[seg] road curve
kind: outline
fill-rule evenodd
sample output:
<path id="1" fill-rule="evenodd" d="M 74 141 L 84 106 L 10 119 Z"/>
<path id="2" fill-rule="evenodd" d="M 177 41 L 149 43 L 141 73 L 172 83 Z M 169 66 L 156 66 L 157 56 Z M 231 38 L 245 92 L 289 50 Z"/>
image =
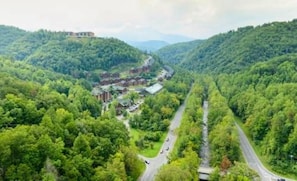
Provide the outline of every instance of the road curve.
<path id="1" fill-rule="evenodd" d="M 169 127 L 169 131 L 165 140 L 158 155 L 156 157 L 152 158 L 147 158 L 143 156 L 140 155 L 139 157 L 149 162 L 149 164 L 146 164 L 146 169 L 143 174 L 140 178 L 139 180 L 142 181 L 150 181 L 154 180 L 154 176 L 157 174 L 161 166 L 167 163 L 168 159 L 167 157 L 173 148 L 177 138 L 177 136 L 174 131 L 174 130 L 180 126 L 182 115 L 185 109 L 185 104 L 189 94 L 188 94 L 186 99 L 176 112 L 174 118 L 173 118 Z"/>
<path id="2" fill-rule="evenodd" d="M 239 135 L 240 142 L 240 146 L 243 153 L 245 159 L 248 165 L 253 169 L 260 175 L 261 181 L 275 181 L 278 179 L 283 178 L 283 177 L 276 175 L 265 168 L 264 166 L 257 156 L 248 140 L 246 136 L 240 127 L 237 123 L 235 123 L 237 127 Z M 289 181 L 290 179 L 285 178 L 286 181 Z"/>

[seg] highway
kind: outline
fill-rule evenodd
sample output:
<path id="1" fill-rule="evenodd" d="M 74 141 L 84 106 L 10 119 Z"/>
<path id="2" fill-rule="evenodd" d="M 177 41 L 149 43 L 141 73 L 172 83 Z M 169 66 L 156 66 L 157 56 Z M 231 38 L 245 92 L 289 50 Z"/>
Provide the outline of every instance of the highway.
<path id="1" fill-rule="evenodd" d="M 156 157 L 152 158 L 147 158 L 140 155 L 139 157 L 149 162 L 149 164 L 146 164 L 146 169 L 142 176 L 141 176 L 139 180 L 142 181 L 150 181 L 154 180 L 154 176 L 157 174 L 161 166 L 167 163 L 168 159 L 167 157 L 173 148 L 177 138 L 177 136 L 174 131 L 174 130 L 180 126 L 182 115 L 185 109 L 185 103 L 188 97 L 188 95 L 186 99 L 184 102 L 179 108 L 175 114 L 174 118 L 173 118 L 169 127 L 169 131 L 165 140 L 159 153 Z"/>
<path id="2" fill-rule="evenodd" d="M 236 123 L 237 128 L 238 130 L 240 142 L 240 146 L 246 161 L 246 163 L 260 175 L 261 181 L 275 181 L 282 178 L 288 181 L 291 179 L 284 178 L 273 173 L 266 169 L 257 156 L 248 140 L 246 136 L 238 124 Z"/>

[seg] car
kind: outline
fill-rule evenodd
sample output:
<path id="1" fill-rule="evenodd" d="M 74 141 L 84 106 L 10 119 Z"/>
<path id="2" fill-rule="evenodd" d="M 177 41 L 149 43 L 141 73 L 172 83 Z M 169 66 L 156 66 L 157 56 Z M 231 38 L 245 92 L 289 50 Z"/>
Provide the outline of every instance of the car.
<path id="1" fill-rule="evenodd" d="M 167 143 L 169 140 L 169 138 L 167 138 L 166 141 Z"/>
<path id="2" fill-rule="evenodd" d="M 160 153 L 161 155 L 163 152 L 163 148 Z"/>
<path id="3" fill-rule="evenodd" d="M 167 147 L 166 150 L 167 152 L 169 149 L 169 147 Z"/>
<path id="4" fill-rule="evenodd" d="M 147 160 L 145 160 L 146 165 L 147 164 L 149 164 L 151 163 Z"/>

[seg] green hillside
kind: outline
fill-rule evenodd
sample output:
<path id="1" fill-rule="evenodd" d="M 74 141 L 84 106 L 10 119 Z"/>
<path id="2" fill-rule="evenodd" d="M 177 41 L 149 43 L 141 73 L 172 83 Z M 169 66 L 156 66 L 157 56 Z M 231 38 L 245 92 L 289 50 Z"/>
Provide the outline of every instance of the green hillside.
<path id="1" fill-rule="evenodd" d="M 215 73 L 232 73 L 246 68 L 260 61 L 265 61 L 273 57 L 297 52 L 297 19 L 290 22 L 275 22 L 255 27 L 249 26 L 242 28 L 238 28 L 237 31 L 229 31 L 229 32 L 213 36 L 205 41 L 188 55 L 187 56 L 181 66 L 197 72 L 204 73 L 210 72 Z"/>
<path id="2" fill-rule="evenodd" d="M 194 49 L 204 41 L 202 40 L 194 40 L 194 41 L 178 43 L 166 46 L 156 51 L 156 53 L 161 59 L 164 63 L 172 64 L 176 64 L 180 63 L 189 52 Z"/>
<path id="3" fill-rule="evenodd" d="M 129 145 L 129 135 L 127 130 L 123 123 L 118 121 L 114 116 L 106 114 L 101 116 L 101 102 L 94 98 L 81 80 L 76 80 L 71 77 L 35 67 L 24 62 L 12 61 L 6 58 L 0 57 L 0 166 L 1 169 L 0 180 L 107 180 L 111 176 L 116 180 L 136 180 L 141 173 L 142 163 Z"/>
<path id="4" fill-rule="evenodd" d="M 251 138 L 262 158 L 271 169 L 279 173 L 291 176 L 296 179 L 297 173 L 296 168 L 297 144 L 296 140 L 297 136 L 296 102 L 297 86 L 297 74 L 296 70 L 297 64 L 297 53 L 275 57 L 264 62 L 259 62 L 243 71 L 238 72 L 234 74 L 221 74 L 216 76 L 216 83 L 222 95 L 228 100 L 229 104 L 233 111 L 243 122 Z"/>
<path id="5" fill-rule="evenodd" d="M 23 30 L 19 29 L 15 27 L 0 25 L 0 54 L 2 54 L 6 52 L 6 47 L 12 43 L 26 34 L 27 33 Z"/>
<path id="6" fill-rule="evenodd" d="M 117 39 L 111 38 L 100 38 L 96 37 L 88 38 L 81 38 L 67 37 L 65 33 L 61 32 L 52 32 L 44 30 L 40 30 L 35 32 L 25 32 L 16 37 L 13 42 L 7 37 L 1 37 L 4 42 L 8 42 L 3 46 L 4 48 L 2 54 L 13 58 L 19 60 L 57 72 L 70 75 L 77 78 L 85 78 L 90 77 L 96 80 L 99 71 L 106 71 L 116 67 L 123 67 L 122 64 L 129 64 L 130 66 L 139 66 L 146 57 L 141 51 Z M 11 34 L 16 34 L 16 28 L 10 27 L 0 27 L 8 32 L 12 31 Z"/>

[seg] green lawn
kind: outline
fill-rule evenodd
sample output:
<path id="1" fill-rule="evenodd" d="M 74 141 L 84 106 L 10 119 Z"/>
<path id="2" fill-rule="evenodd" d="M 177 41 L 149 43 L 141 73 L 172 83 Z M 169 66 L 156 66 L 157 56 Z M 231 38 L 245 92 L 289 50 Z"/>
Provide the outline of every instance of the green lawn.
<path id="1" fill-rule="evenodd" d="M 144 150 L 138 150 L 140 154 L 146 157 L 150 157 L 151 158 L 157 156 L 160 151 L 161 148 L 164 141 L 166 137 L 167 133 L 164 133 L 161 138 L 159 142 L 152 142 L 153 144 L 152 148 L 142 149 Z M 139 139 L 139 136 L 145 132 L 140 130 L 134 129 L 130 129 L 131 145 L 135 146 L 135 141 Z"/>

